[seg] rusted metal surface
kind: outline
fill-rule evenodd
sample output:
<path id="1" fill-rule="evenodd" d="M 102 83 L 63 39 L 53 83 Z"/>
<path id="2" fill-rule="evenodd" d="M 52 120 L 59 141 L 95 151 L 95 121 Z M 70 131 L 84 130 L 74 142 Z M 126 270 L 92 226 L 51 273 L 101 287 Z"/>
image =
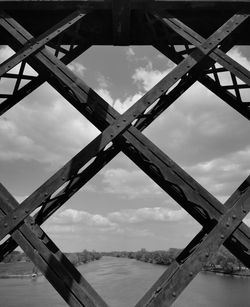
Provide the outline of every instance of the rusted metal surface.
<path id="1" fill-rule="evenodd" d="M 236 110 L 249 119 L 249 103 L 242 101 L 241 90 L 250 87 L 250 72 L 225 54 L 231 47 L 242 42 L 248 43 L 244 31 L 249 24 L 248 12 L 250 1 L 154 1 L 132 0 L 106 1 L 4 1 L 0 1 L 0 9 L 6 9 L 1 13 L 0 22 L 3 42 L 7 39 L 9 46 L 15 50 L 16 54 L 0 65 L 0 75 L 16 79 L 12 94 L 5 95 L 0 93 L 0 98 L 7 98 L 0 105 L 1 115 L 46 81 L 51 85 L 83 115 L 103 132 L 84 148 L 24 201 L 19 206 L 3 186 L 0 186 L 0 208 L 2 215 L 0 222 L 0 239 L 11 233 L 11 237 L 0 246 L 0 260 L 19 244 L 70 306 L 105 306 L 107 305 L 71 265 L 60 251 L 39 226 L 45 221 L 121 151 L 122 151 L 203 226 L 202 230 L 175 260 L 169 268 L 135 306 L 170 306 L 178 296 L 216 251 L 223 244 L 248 267 L 250 267 L 250 229 L 241 221 L 249 211 L 249 178 L 237 189 L 227 202 L 223 205 L 140 132 L 148 126 L 195 82 L 198 80 Z M 120 45 L 141 44 L 148 41 L 178 65 L 172 71 L 122 115 L 117 112 L 65 66 L 95 43 Z M 31 32 L 27 21 L 23 22 L 28 11 L 36 12 L 40 6 L 56 17 L 53 21 L 56 25 L 41 23 L 41 28 Z M 219 8 L 227 3 L 227 11 L 219 20 L 219 24 L 210 24 L 196 32 L 197 27 L 194 10 L 206 13 L 208 18 L 211 13 L 219 12 Z M 229 71 L 231 75 L 231 84 L 221 85 L 219 81 L 219 73 Z M 26 62 L 34 68 L 38 76 L 25 76 L 24 71 Z M 10 74 L 9 70 L 20 62 L 19 74 Z M 175 43 L 182 44 L 185 48 L 180 52 L 176 51 Z M 23 79 L 30 80 L 23 88 L 18 88 Z M 38 207 L 40 211 L 32 218 L 28 216 Z M 54 55 L 46 50 L 45 44 L 54 50 Z M 79 172 L 93 157 L 94 159 L 87 167 Z M 147 37 L 144 42 L 141 35 L 146 33 Z M 239 14 L 236 10 L 239 5 L 242 10 Z M 215 62 L 223 66 L 217 69 Z M 149 107 L 158 100 L 153 109 Z M 188 15 L 191 22 L 185 23 Z M 71 46 L 65 48 L 65 41 Z M 237 77 L 244 82 L 239 84 Z M 191 11 L 183 13 L 184 8 Z M 54 13 L 55 3 L 58 9 Z M 96 32 L 93 37 L 93 25 Z M 113 142 L 110 148 L 105 147 Z"/>

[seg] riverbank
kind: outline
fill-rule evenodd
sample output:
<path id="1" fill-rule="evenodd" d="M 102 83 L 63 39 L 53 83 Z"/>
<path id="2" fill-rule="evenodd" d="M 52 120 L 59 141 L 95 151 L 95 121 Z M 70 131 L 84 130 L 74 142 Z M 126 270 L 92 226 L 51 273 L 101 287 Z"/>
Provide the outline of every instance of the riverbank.
<path id="1" fill-rule="evenodd" d="M 34 272 L 34 264 L 31 262 L 14 262 L 12 263 L 0 263 L 0 278 L 4 279 L 11 278 L 31 278 L 42 274 L 39 271 L 35 275 Z"/>
<path id="2" fill-rule="evenodd" d="M 225 276 L 234 277 L 245 278 L 249 278 L 250 276 L 250 270 L 239 271 L 235 272 L 227 272 L 220 270 L 208 270 L 206 269 L 201 272 L 215 274 L 219 276 Z"/>

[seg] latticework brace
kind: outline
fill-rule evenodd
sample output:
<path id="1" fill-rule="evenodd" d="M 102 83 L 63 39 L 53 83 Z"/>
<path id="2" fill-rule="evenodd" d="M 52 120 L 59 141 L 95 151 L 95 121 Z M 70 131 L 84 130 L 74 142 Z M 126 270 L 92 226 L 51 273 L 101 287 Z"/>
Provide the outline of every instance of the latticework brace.
<path id="1" fill-rule="evenodd" d="M 10 234 L 10 238 L 0 245 L 0 259 L 2 259 L 19 245 L 63 298 L 71 306 L 108 306 L 40 227 L 41 225 L 121 151 L 139 167 L 195 219 L 201 224 L 202 229 L 175 259 L 166 271 L 135 306 L 170 306 L 184 289 L 218 250 L 222 244 L 246 266 L 250 269 L 250 229 L 242 221 L 250 209 L 250 176 L 246 179 L 225 203 L 221 203 L 147 138 L 142 132 L 149 125 L 197 81 L 198 81 L 246 118 L 250 118 L 250 102 L 242 99 L 242 90 L 250 88 L 250 72 L 232 59 L 225 53 L 238 44 L 249 45 L 250 11 L 250 1 L 180 1 L 158 0 L 130 0 L 38 1 L 34 0 L 18 1 L 0 1 L 0 27 L 2 44 L 9 45 L 16 53 L 0 65 L 0 77 L 9 78 L 15 81 L 12 93 L 0 93 L 0 114 L 2 115 L 45 82 L 47 82 L 84 116 L 102 132 L 19 205 L 14 198 L 1 183 L 0 188 L 0 241 Z M 123 114 L 119 113 L 79 78 L 66 66 L 93 45 L 152 45 L 175 63 L 176 67 Z M 229 71 L 231 78 L 231 84 L 221 85 L 219 75 Z M 27 63 L 37 72 L 37 76 L 26 75 L 25 68 Z M 18 73 L 14 74 L 9 72 L 16 64 L 21 64 Z M 49 16 L 40 19 L 38 24 L 37 15 Z M 20 86 L 23 80 L 27 82 L 24 86 Z M 31 213 L 38 210 L 32 218 Z"/>

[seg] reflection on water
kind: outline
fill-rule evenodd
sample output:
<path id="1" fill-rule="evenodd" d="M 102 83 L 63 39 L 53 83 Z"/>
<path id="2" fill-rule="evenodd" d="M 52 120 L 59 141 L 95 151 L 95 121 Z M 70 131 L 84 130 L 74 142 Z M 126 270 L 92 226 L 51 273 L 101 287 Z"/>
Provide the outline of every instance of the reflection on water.
<path id="1" fill-rule="evenodd" d="M 142 297 L 145 292 L 162 273 L 166 269 L 162 266 L 154 265 L 127 259 L 104 257 L 101 260 L 83 265 L 77 268 L 93 286 L 99 294 L 103 297 L 110 307 L 127 307 L 134 306 L 137 301 Z M 244 307 L 248 307 L 250 299 L 250 279 L 225 277 L 202 273 L 198 275 L 195 279 L 181 295 L 173 306 L 178 307 L 233 307 L 237 306 Z M 42 276 L 36 280 L 22 279 L 4 279 L 0 280 L 0 307 L 42 307 L 46 306 L 51 307 L 63 307 L 67 305 L 48 282 Z"/>

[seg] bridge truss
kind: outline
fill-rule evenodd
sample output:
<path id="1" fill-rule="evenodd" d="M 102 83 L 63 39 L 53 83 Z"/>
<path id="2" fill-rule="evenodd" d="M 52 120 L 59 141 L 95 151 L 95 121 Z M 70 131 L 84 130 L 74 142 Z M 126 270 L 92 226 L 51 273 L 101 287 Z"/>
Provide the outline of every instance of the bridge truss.
<path id="1" fill-rule="evenodd" d="M 135 306 L 170 306 L 216 252 L 222 244 L 246 266 L 250 269 L 250 228 L 242 221 L 250 209 L 250 176 L 245 180 L 224 204 L 221 203 L 148 139 L 142 132 L 147 127 L 189 88 L 198 81 L 246 118 L 250 118 L 250 102 L 243 99 L 242 90 L 250 88 L 250 72 L 226 54 L 235 45 L 249 45 L 250 13 L 250 1 L 181 1 L 159 0 L 111 0 L 39 1 L 35 0 L 15 1 L 0 1 L 0 18 L 1 44 L 9 45 L 16 53 L 0 65 L 0 77 L 14 80 L 12 93 L 0 93 L 0 114 L 2 115 L 45 82 L 47 82 L 66 99 L 77 110 L 102 132 L 27 198 L 20 205 L 1 183 L 0 188 L 0 240 L 10 235 L 0 246 L 1 260 L 19 245 L 63 298 L 71 306 L 108 306 L 104 301 L 69 261 L 43 230 L 39 227 L 121 151 L 139 167 L 203 226 L 200 231 L 176 258 L 159 279 Z M 175 68 L 122 115 L 114 109 L 66 66 L 93 45 L 152 45 L 168 58 L 176 64 Z M 221 85 L 219 75 L 229 71 L 231 78 L 231 84 Z M 37 72 L 38 76 L 31 76 L 24 73 L 27 63 Z M 21 63 L 19 71 L 15 74 L 9 72 L 14 66 Z M 23 79 L 27 84 L 21 86 Z"/>

